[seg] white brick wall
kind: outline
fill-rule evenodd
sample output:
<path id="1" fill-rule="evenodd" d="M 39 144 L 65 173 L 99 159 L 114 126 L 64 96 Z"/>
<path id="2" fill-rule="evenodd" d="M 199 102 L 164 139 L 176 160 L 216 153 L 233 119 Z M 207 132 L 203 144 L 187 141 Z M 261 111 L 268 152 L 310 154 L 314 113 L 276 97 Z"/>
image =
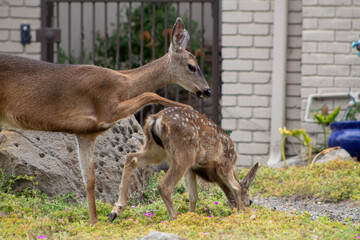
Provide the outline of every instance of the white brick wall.
<path id="1" fill-rule="evenodd" d="M 271 95 L 272 53 L 273 38 L 272 34 L 273 20 L 273 0 L 242 0 L 238 1 L 224 0 L 222 4 L 222 55 L 223 59 L 222 66 L 223 71 L 222 76 L 223 85 L 222 92 L 222 128 L 234 130 L 231 136 L 236 145 L 239 156 L 238 165 L 251 165 L 255 161 L 266 162 L 268 158 L 270 138 Z M 300 127 L 300 84 L 301 32 L 301 13 L 302 7 L 301 0 L 290 0 L 289 5 L 288 70 L 288 85 L 289 93 L 286 100 L 292 103 L 287 105 L 287 121 L 294 127 Z"/>
<path id="2" fill-rule="evenodd" d="M 309 94 L 320 92 L 339 92 L 360 91 L 359 69 L 360 59 L 356 54 L 356 50 L 351 48 L 351 42 L 357 40 L 360 32 L 360 25 L 359 21 L 360 13 L 360 7 L 358 1 L 344 0 L 303 0 L 303 14 L 302 65 L 301 72 L 302 76 L 301 87 L 301 117 L 303 118 L 305 114 L 306 100 Z M 308 123 L 302 122 L 301 126 L 310 132 L 316 144 L 322 144 L 322 132 L 320 126 L 314 123 Z M 334 100 L 332 99 L 325 99 L 327 100 L 314 102 L 313 109 L 318 108 L 325 104 L 329 107 L 331 111 L 336 107 L 341 104 L 342 108 L 346 108 L 349 99 Z"/>
<path id="3" fill-rule="evenodd" d="M 10 1 L 0 0 L 0 53 L 12 54 L 17 55 L 24 56 L 36 59 L 40 59 L 40 43 L 36 42 L 35 29 L 40 28 L 40 0 L 12 0 Z M 20 24 L 30 24 L 32 38 L 31 43 L 24 46 L 21 44 L 20 37 Z"/>

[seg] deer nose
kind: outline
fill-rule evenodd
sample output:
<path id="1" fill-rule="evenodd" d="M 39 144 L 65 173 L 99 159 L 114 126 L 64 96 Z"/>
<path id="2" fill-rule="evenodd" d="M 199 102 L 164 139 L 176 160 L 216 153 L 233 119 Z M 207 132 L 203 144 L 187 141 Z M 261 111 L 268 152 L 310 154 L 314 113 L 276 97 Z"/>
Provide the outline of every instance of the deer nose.
<path id="1" fill-rule="evenodd" d="M 249 200 L 249 205 L 251 205 L 253 201 L 251 200 Z"/>
<path id="2" fill-rule="evenodd" d="M 210 97 L 211 93 L 211 89 L 208 89 L 203 92 L 204 97 L 207 97 L 205 98 Z"/>

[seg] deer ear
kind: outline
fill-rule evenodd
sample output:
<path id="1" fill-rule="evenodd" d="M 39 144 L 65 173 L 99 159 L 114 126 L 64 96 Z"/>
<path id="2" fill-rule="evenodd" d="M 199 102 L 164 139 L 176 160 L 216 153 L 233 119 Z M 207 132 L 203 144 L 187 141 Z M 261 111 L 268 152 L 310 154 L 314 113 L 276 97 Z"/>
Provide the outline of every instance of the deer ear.
<path id="1" fill-rule="evenodd" d="M 248 173 L 243 179 L 242 182 L 242 186 L 246 187 L 244 188 L 249 188 L 251 184 L 254 180 L 259 166 L 259 163 L 258 162 L 254 164 Z"/>
<path id="2" fill-rule="evenodd" d="M 172 42 L 170 48 L 171 51 L 175 51 L 176 52 L 186 48 L 187 45 L 190 39 L 190 35 L 189 34 L 185 28 L 183 21 L 182 22 L 181 18 L 177 18 L 176 22 L 173 27 L 172 32 Z"/>

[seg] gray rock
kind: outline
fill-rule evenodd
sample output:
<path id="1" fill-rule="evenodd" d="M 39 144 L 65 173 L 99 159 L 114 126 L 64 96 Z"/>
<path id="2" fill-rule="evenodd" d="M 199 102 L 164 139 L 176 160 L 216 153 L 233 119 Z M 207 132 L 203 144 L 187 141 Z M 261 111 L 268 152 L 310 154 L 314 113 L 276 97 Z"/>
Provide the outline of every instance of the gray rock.
<path id="1" fill-rule="evenodd" d="M 71 134 L 34 131 L 26 131 L 15 129 L 3 129 L 0 133 L 0 167 L 10 174 L 36 176 L 36 180 L 39 184 L 40 190 L 46 193 L 50 198 L 56 195 L 70 193 L 74 192 L 76 196 L 82 198 L 86 197 L 86 193 L 84 187 L 78 160 L 78 153 L 75 136 Z M 119 121 L 110 129 L 98 137 L 95 147 L 96 197 L 110 203 L 117 201 L 123 166 L 126 154 L 130 152 L 138 151 L 142 145 L 143 137 L 143 133 L 141 127 L 133 116 L 126 119 Z M 132 183 L 129 189 L 129 194 L 135 194 L 139 199 L 154 171 L 150 166 L 139 170 L 135 170 L 132 179 Z M 30 182 L 17 182 L 20 188 L 30 186 Z"/>
<path id="2" fill-rule="evenodd" d="M 141 239 L 144 240 L 184 240 L 186 239 L 179 236 L 174 234 L 161 232 L 157 231 L 150 231 L 146 236 Z"/>

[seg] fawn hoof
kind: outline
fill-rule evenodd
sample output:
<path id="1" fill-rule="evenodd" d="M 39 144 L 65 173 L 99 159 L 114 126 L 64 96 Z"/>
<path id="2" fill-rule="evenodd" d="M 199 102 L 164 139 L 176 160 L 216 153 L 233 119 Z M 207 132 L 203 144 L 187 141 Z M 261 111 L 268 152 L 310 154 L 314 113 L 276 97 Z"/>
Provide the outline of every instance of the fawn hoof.
<path id="1" fill-rule="evenodd" d="M 117 215 L 117 213 L 113 212 L 109 215 L 109 221 L 112 222 L 116 219 Z"/>

